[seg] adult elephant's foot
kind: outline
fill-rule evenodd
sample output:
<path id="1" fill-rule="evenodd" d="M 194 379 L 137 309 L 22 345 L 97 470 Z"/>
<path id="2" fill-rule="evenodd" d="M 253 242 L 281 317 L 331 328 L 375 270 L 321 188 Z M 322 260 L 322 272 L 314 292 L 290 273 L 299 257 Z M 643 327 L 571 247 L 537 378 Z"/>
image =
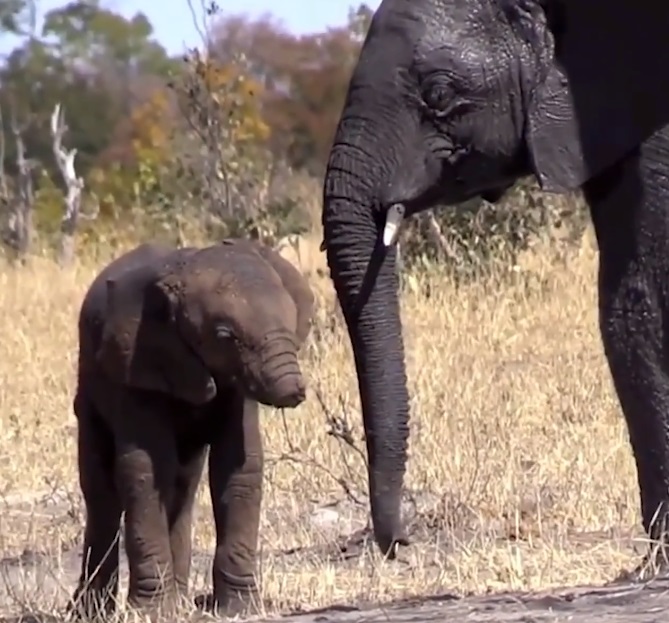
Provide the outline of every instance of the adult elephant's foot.
<path id="1" fill-rule="evenodd" d="M 652 546 L 638 565 L 630 571 L 623 571 L 613 582 L 625 582 L 629 583 L 646 582 L 663 575 L 669 574 L 669 544 Z"/>
<path id="2" fill-rule="evenodd" d="M 256 584 L 244 586 L 234 586 L 226 585 L 215 594 L 208 594 L 198 595 L 195 599 L 195 605 L 200 610 L 218 616 L 230 617 L 240 615 L 245 617 L 261 614 L 263 609 L 263 603 Z"/>

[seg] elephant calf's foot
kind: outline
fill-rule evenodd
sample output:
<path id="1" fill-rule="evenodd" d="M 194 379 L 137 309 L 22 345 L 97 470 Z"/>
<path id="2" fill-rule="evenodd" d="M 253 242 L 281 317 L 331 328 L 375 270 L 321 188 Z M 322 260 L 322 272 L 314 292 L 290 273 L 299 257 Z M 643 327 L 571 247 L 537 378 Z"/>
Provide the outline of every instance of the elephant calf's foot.
<path id="1" fill-rule="evenodd" d="M 147 615 L 153 620 L 155 616 L 157 618 L 171 617 L 177 613 L 181 602 L 180 597 L 176 590 L 171 590 L 144 594 L 130 593 L 128 597 L 128 606 L 132 609 Z"/>
<path id="2" fill-rule="evenodd" d="M 261 613 L 263 605 L 257 586 L 253 585 L 252 586 L 238 587 L 227 586 L 216 595 L 210 594 L 197 596 L 195 600 L 195 604 L 198 609 L 216 616 L 223 616 L 230 617 L 238 615 L 245 616 L 253 616 Z"/>

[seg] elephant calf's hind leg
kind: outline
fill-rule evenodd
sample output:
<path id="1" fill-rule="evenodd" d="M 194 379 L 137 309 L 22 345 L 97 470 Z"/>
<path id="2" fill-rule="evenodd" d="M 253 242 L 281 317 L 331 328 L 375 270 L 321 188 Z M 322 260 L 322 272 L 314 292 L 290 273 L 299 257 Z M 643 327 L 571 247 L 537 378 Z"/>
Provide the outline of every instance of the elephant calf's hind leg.
<path id="1" fill-rule="evenodd" d="M 111 614 L 114 610 L 118 587 L 119 543 L 119 533 L 121 514 L 121 506 L 114 483 L 114 447 L 112 433 L 104 426 L 92 406 L 79 394 L 75 400 L 75 410 L 78 421 L 78 464 L 80 484 L 86 508 L 86 520 L 81 575 L 69 609 L 78 611 L 86 617 L 102 614 Z"/>

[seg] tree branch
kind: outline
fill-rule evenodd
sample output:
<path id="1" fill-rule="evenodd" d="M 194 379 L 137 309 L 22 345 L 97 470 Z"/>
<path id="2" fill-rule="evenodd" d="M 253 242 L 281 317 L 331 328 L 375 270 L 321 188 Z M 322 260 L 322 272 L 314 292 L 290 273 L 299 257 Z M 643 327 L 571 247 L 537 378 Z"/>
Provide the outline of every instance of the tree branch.
<path id="1" fill-rule="evenodd" d="M 67 189 L 65 200 L 65 211 L 61 223 L 62 236 L 61 240 L 60 259 L 61 263 L 68 264 L 74 259 L 74 238 L 78 225 L 80 214 L 82 192 L 85 184 L 83 178 L 78 176 L 75 169 L 75 159 L 77 152 L 76 147 L 68 150 L 63 147 L 63 138 L 68 129 L 60 103 L 57 103 L 51 116 L 51 131 L 53 152 L 57 165 Z M 97 213 L 85 216 L 89 221 L 97 217 Z"/>

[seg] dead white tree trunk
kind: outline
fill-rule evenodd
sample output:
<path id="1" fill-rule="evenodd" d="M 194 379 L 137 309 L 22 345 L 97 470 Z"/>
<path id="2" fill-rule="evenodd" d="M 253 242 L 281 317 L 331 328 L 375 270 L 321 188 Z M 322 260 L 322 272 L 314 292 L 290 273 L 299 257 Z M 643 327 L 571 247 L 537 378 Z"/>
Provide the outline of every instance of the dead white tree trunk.
<path id="1" fill-rule="evenodd" d="M 63 265 L 68 265 L 73 261 L 75 253 L 75 237 L 80 217 L 92 220 L 97 217 L 97 211 L 90 215 L 81 214 L 81 202 L 84 180 L 76 174 L 74 163 L 77 152 L 76 147 L 69 150 L 64 148 L 62 142 L 67 129 L 60 103 L 57 103 L 51 117 L 51 132 L 54 157 L 57 165 L 67 189 L 64 214 L 61 220 L 61 237 L 59 255 L 59 262 Z"/>

